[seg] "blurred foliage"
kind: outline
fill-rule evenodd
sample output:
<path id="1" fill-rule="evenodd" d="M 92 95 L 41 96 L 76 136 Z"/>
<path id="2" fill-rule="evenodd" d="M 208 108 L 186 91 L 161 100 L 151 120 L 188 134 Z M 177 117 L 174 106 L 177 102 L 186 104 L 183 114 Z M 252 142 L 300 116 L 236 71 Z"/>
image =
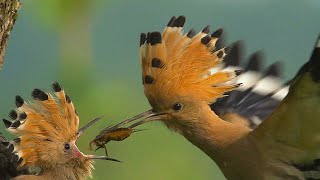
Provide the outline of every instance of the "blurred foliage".
<path id="1" fill-rule="evenodd" d="M 86 16 L 92 14 L 90 13 L 94 6 L 96 6 L 98 2 L 101 2 L 101 0 L 76 0 L 78 1 L 72 0 L 34 0 L 27 4 L 29 6 L 24 8 L 30 8 L 31 12 L 36 19 L 37 19 L 44 25 L 49 27 L 50 28 L 54 28 L 58 30 L 60 30 L 61 26 L 65 26 L 64 25 L 69 23 L 70 19 L 71 19 L 75 16 Z"/>
<path id="2" fill-rule="evenodd" d="M 76 96 L 82 95 L 82 92 L 88 90 L 86 87 L 90 87 L 92 76 L 90 76 L 92 55 L 91 50 L 91 32 L 90 23 L 92 20 L 92 9 L 103 2 L 100 0 L 45 0 L 47 1 L 39 0 L 34 0 L 29 5 L 33 7 L 31 13 L 41 24 L 50 29 L 54 29 L 59 34 L 60 52 L 60 67 L 59 65 L 61 79 L 64 79 L 64 82 L 78 89 Z M 72 67 L 72 73 L 70 73 L 70 67 Z M 77 66 L 72 65 L 76 62 Z M 83 84 L 87 84 L 87 86 L 83 86 Z M 108 1 L 104 1 L 105 4 Z"/>

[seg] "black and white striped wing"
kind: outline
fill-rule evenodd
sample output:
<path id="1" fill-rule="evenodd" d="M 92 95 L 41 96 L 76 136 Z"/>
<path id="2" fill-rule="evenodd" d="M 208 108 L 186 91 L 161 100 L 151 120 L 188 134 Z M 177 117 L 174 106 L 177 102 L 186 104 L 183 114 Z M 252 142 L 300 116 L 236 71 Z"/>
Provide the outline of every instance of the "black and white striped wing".
<path id="1" fill-rule="evenodd" d="M 239 69 L 244 71 L 236 80 L 239 83 L 243 84 L 237 89 L 226 94 L 228 96 L 218 99 L 215 103 L 211 105 L 212 110 L 224 120 L 236 123 L 240 123 L 251 128 L 254 128 L 267 118 L 279 104 L 286 95 L 288 91 L 288 87 L 284 86 L 280 78 L 281 72 L 281 67 L 279 63 L 271 64 L 266 70 L 262 70 L 263 56 L 262 52 L 256 52 L 250 57 L 246 66 L 241 66 L 240 64 L 242 57 L 241 43 L 236 43 L 232 51 L 226 59 L 225 64 L 221 67 L 227 70 L 235 70 Z"/>

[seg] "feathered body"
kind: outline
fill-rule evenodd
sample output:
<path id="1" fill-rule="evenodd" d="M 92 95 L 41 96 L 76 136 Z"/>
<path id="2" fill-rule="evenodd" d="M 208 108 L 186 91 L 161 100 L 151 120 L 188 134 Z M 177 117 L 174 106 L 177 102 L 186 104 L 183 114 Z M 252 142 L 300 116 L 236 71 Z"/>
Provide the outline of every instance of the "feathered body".
<path id="1" fill-rule="evenodd" d="M 209 35 L 208 26 L 196 35 L 193 30 L 183 35 L 182 29 L 185 19 L 182 15 L 177 18 L 173 17 L 170 21 L 162 34 L 157 32 L 142 34 L 140 44 L 140 49 L 144 89 L 145 94 L 148 99 L 152 109 L 109 128 L 109 131 L 139 119 L 144 118 L 128 127 L 132 128 L 147 122 L 158 120 L 162 121 L 171 129 L 181 134 L 193 144 L 199 148 L 214 160 L 228 179 L 320 179 L 319 162 L 319 133 L 320 125 L 318 118 L 320 114 L 319 98 L 320 87 L 319 83 L 320 79 L 320 50 L 319 45 L 315 48 L 313 56 L 291 83 L 289 93 L 281 103 L 273 106 L 272 114 L 255 129 L 250 128 L 239 123 L 231 123 L 226 119 L 222 119 L 208 106 L 239 86 L 234 80 L 240 71 L 226 69 L 214 71 L 229 53 L 231 48 L 220 48 L 219 38 L 222 31 L 218 30 Z M 270 97 L 271 93 L 265 96 Z M 267 100 L 265 105 L 269 105 Z"/>
<path id="2" fill-rule="evenodd" d="M 29 174 L 28 170 L 25 168 L 18 169 L 19 163 L 19 157 L 16 155 L 12 153 L 13 149 L 13 146 L 9 148 L 7 145 L 8 145 L 8 141 L 2 136 L 1 137 L 1 132 L 0 135 L 0 179 L 3 180 L 7 180 L 17 176 L 25 174 Z"/>
<path id="3" fill-rule="evenodd" d="M 9 132 L 19 137 L 7 144 L 8 148 L 12 147 L 13 153 L 17 154 L 19 158 L 20 168 L 31 168 L 38 167 L 42 170 L 37 176 L 33 175 L 20 176 L 16 179 L 27 179 L 31 178 L 50 179 L 75 179 L 73 180 L 85 179 L 91 176 L 91 171 L 93 167 L 92 163 L 95 156 L 91 155 L 85 155 L 77 148 L 76 143 L 77 139 L 83 133 L 84 129 L 79 130 L 79 118 L 75 108 L 71 100 L 58 83 L 53 83 L 52 87 L 55 92 L 55 95 L 43 91 L 39 89 L 33 89 L 32 96 L 35 101 L 29 103 L 23 100 L 20 96 L 16 96 L 15 102 L 17 109 L 11 111 L 9 115 L 13 121 L 3 120 Z M 92 123 L 85 128 L 89 127 Z M 93 121 L 97 121 L 98 118 Z"/>

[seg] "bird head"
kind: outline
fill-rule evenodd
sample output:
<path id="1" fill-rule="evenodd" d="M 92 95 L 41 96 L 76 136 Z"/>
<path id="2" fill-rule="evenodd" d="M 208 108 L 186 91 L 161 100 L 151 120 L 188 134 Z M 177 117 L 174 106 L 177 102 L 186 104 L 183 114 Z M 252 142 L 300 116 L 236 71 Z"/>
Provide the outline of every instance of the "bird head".
<path id="1" fill-rule="evenodd" d="M 17 154 L 20 158 L 20 167 L 40 167 L 42 173 L 50 172 L 75 173 L 69 177 L 73 176 L 77 179 L 84 179 L 89 176 L 91 176 L 92 165 L 93 159 L 100 159 L 116 161 L 116 160 L 105 156 L 85 155 L 77 147 L 76 142 L 86 129 L 99 120 L 101 117 L 96 118 L 83 127 L 79 129 L 79 118 L 75 108 L 71 100 L 58 83 L 53 83 L 52 87 L 55 92 L 55 95 L 50 94 L 38 89 L 33 90 L 32 95 L 34 102 L 26 103 L 20 96 L 16 96 L 16 103 L 17 109 L 11 111 L 9 115 L 13 121 L 3 120 L 10 133 L 11 132 L 19 137 L 11 142 L 9 146 L 13 147 L 13 152 Z"/>
<path id="2" fill-rule="evenodd" d="M 113 129 L 128 123 L 135 121 L 140 118 L 145 119 L 130 126 L 134 127 L 149 121 L 160 120 L 170 127 L 177 125 L 186 125 L 194 123 L 199 112 L 204 109 L 209 109 L 208 105 L 214 102 L 219 98 L 224 96 L 225 93 L 234 89 L 240 85 L 230 83 L 230 81 L 239 74 L 239 71 L 213 71 L 213 68 L 219 67 L 225 57 L 230 51 L 231 47 L 221 48 L 221 39 L 222 29 L 219 29 L 211 34 L 209 34 L 209 26 L 205 27 L 201 32 L 197 33 L 193 30 L 183 34 L 183 27 L 185 20 L 184 16 L 172 17 L 167 26 L 162 33 L 158 32 L 142 33 L 140 39 L 140 60 L 142 68 L 142 77 L 144 88 L 144 92 L 152 108 L 152 109 L 109 128 Z"/>

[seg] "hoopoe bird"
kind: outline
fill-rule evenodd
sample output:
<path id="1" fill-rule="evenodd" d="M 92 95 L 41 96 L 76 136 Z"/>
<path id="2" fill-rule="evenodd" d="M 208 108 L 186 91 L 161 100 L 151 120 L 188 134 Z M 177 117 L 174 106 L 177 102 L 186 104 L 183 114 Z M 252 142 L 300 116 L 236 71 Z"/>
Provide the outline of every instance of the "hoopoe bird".
<path id="1" fill-rule="evenodd" d="M 83 127 L 79 129 L 79 118 L 74 105 L 70 98 L 58 83 L 53 83 L 52 87 L 54 91 L 54 95 L 43 91 L 39 89 L 33 89 L 32 94 L 34 102 L 26 103 L 21 96 L 16 96 L 15 102 L 17 109 L 11 111 L 9 115 L 12 121 L 3 119 L 4 124 L 10 133 L 19 137 L 11 141 L 2 140 L 0 159 L 1 163 L 7 161 L 7 169 L 1 169 L 1 175 L 0 179 L 17 176 L 12 179 L 58 179 L 81 180 L 91 176 L 91 172 L 93 168 L 93 160 L 98 159 L 116 161 L 118 160 L 104 156 L 86 155 L 81 152 L 77 147 L 76 142 L 86 129 L 99 120 L 101 117 L 96 118 Z M 42 170 L 36 175 L 26 175 L 16 176 L 27 173 L 25 170 L 37 167 Z M 3 152 L 11 155 L 2 158 Z M 15 174 L 9 175 L 10 171 L 14 171 Z M 25 172 L 20 172 L 22 169 Z"/>
<path id="2" fill-rule="evenodd" d="M 253 129 L 240 123 L 234 123 L 220 117 L 213 111 L 209 105 L 224 97 L 228 93 L 240 87 L 239 83 L 232 80 L 238 75 L 238 71 L 211 70 L 219 65 L 230 51 L 230 47 L 220 48 L 218 44 L 221 30 L 216 31 L 210 35 L 205 30 L 197 34 L 192 31 L 185 34 L 181 31 L 186 17 L 180 16 L 177 18 L 173 17 L 163 32 L 153 32 L 141 35 L 140 50 L 144 91 L 152 109 L 125 120 L 105 130 L 107 132 L 125 126 L 132 128 L 148 122 L 161 121 L 170 129 L 182 135 L 205 153 L 218 165 L 227 179 L 262 179 L 320 179 L 319 131 L 320 127 L 319 119 L 320 111 L 320 43 L 319 39 L 310 59 L 290 82 L 290 87 L 286 96 L 272 111 L 260 125 Z M 267 94 L 265 98 L 270 98 L 272 94 Z"/>

